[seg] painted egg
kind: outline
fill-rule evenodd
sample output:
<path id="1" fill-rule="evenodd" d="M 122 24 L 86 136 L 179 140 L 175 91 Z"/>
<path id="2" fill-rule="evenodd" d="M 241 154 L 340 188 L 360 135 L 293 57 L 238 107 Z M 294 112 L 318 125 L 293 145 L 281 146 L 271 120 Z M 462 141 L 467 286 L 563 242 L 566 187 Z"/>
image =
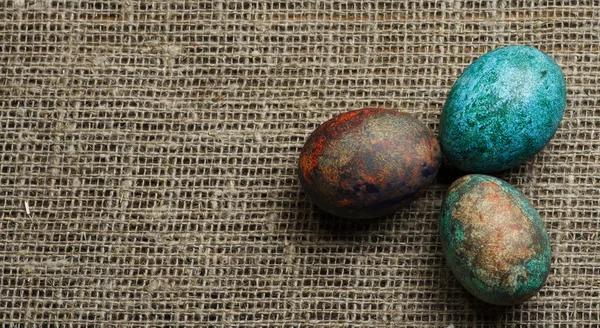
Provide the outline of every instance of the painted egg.
<path id="1" fill-rule="evenodd" d="M 539 50 L 526 46 L 507 46 L 487 53 L 470 65 L 454 84 L 445 103 L 440 122 L 440 144 L 444 155 L 449 163 L 464 171 L 481 173 L 501 171 L 524 162 L 541 150 L 549 141 L 555 133 L 563 116 L 566 103 L 566 88 L 564 76 L 560 68 L 553 59 Z"/>
<path id="2" fill-rule="evenodd" d="M 440 221 L 440 230 L 443 252 L 447 262 L 456 277 L 466 290 L 478 298 L 486 302 L 499 305 L 511 305 L 521 303 L 535 294 L 543 285 L 549 273 L 551 258 L 551 252 L 548 235 L 538 213 L 521 193 L 507 183 L 499 179 L 484 175 L 467 175 L 453 182 L 443 203 Z"/>
<path id="3" fill-rule="evenodd" d="M 437 140 L 426 126 L 410 115 L 390 109 L 368 108 L 342 114 L 322 124 L 308 138 L 301 152 L 299 160 L 299 178 L 304 190 L 318 207 L 334 215 L 349 218 L 372 218 L 392 213 L 424 193 L 426 188 L 434 181 L 441 162 L 441 153 Z"/>

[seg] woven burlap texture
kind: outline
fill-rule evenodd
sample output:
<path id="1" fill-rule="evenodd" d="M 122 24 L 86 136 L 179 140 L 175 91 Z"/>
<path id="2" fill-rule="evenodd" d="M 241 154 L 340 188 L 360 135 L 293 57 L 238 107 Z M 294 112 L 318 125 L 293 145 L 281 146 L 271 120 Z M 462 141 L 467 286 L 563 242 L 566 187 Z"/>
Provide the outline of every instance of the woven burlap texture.
<path id="1" fill-rule="evenodd" d="M 3 0 L 0 7 L 0 322 L 14 326 L 38 326 L 307 327 L 486 326 L 572 324 L 597 325 L 600 320 L 600 12 L 597 1 L 364 1 L 106 0 Z M 568 87 L 568 103 L 562 124 L 549 145 L 529 162 L 498 175 L 523 192 L 542 215 L 551 238 L 553 256 L 551 273 L 543 290 L 531 300 L 517 307 L 490 307 L 474 299 L 459 284 L 444 263 L 438 232 L 438 218 L 444 192 L 457 174 L 446 168 L 424 197 L 394 215 L 370 223 L 341 221 L 314 208 L 300 188 L 297 178 L 297 158 L 305 139 L 319 124 L 339 113 L 371 105 L 410 112 L 436 132 L 447 92 L 462 71 L 483 53 L 507 44 L 533 45 L 551 55 L 564 70 Z"/>

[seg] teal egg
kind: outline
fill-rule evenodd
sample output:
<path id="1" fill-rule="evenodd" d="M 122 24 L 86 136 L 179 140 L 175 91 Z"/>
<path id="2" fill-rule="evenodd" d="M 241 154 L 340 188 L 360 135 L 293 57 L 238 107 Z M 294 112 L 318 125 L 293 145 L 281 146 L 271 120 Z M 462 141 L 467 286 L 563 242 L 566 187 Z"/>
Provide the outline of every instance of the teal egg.
<path id="1" fill-rule="evenodd" d="M 525 46 L 507 46 L 487 53 L 471 64 L 456 81 L 447 97 L 441 117 L 439 135 L 441 149 L 448 162 L 463 171 L 481 173 L 501 171 L 524 162 L 541 150 L 549 141 L 555 133 L 563 116 L 566 103 L 566 88 L 564 76 L 560 68 L 553 59 L 536 48 Z"/>
<path id="2" fill-rule="evenodd" d="M 443 203 L 440 221 L 440 231 L 442 247 L 447 263 L 456 277 L 466 290 L 483 301 L 498 305 L 511 305 L 523 302 L 538 292 L 544 283 L 550 271 L 551 253 L 548 234 L 538 213 L 521 193 L 509 184 L 501 180 L 490 176 L 474 174 L 465 176 L 455 181 L 450 187 Z"/>

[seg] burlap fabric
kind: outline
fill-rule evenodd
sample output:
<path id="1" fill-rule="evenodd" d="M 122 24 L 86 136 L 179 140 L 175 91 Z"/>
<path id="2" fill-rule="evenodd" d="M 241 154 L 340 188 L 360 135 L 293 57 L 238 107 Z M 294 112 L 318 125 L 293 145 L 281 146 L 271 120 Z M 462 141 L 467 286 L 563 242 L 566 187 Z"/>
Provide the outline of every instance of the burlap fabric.
<path id="1" fill-rule="evenodd" d="M 598 325 L 600 318 L 600 11 L 598 1 L 376 1 L 95 0 L 3 0 L 0 5 L 0 320 L 8 326 L 41 326 L 301 327 L 324 326 L 340 327 L 564 325 Z M 539 295 L 523 305 L 503 308 L 485 306 L 464 291 L 444 264 L 438 233 L 438 217 L 443 194 L 456 175 L 446 168 L 426 196 L 395 215 L 369 223 L 338 220 L 313 207 L 301 191 L 297 178 L 297 157 L 306 137 L 321 123 L 339 113 L 369 105 L 408 111 L 435 130 L 449 88 L 466 66 L 487 51 L 509 43 L 536 46 L 551 55 L 564 70 L 568 87 L 568 102 L 564 119 L 553 141 L 530 162 L 498 175 L 520 189 L 541 213 L 551 237 L 553 256 L 551 275 Z"/>

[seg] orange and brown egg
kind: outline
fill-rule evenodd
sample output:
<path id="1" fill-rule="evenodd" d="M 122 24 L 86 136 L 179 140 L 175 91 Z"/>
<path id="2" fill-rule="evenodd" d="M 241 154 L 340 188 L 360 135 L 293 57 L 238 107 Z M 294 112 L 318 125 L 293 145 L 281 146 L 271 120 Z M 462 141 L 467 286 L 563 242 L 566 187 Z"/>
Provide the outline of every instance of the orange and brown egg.
<path id="1" fill-rule="evenodd" d="M 304 190 L 318 207 L 334 215 L 350 218 L 372 218 L 392 213 L 423 194 L 425 190 L 434 180 L 441 162 L 441 152 L 437 140 L 426 126 L 410 115 L 390 109 L 374 108 L 367 108 L 345 113 L 335 117 L 318 127 L 308 138 L 301 152 L 299 162 L 299 177 Z"/>

